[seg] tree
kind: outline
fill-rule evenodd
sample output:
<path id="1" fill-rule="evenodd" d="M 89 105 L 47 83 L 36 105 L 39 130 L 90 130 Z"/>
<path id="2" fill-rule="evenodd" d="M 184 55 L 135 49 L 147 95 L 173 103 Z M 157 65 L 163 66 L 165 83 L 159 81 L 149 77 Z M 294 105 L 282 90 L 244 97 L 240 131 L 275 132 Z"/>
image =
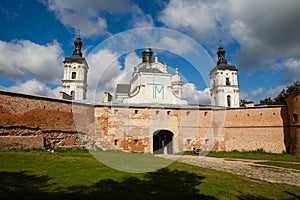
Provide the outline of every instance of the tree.
<path id="1" fill-rule="evenodd" d="M 269 105 L 275 105 L 275 104 L 274 100 L 269 97 L 267 98 L 266 98 L 262 100 L 260 100 L 260 104 Z"/>
<path id="2" fill-rule="evenodd" d="M 300 81 L 295 81 L 293 84 L 293 85 L 287 87 L 287 91 L 286 89 L 287 94 L 290 94 L 296 92 L 300 92 Z"/>
<path id="3" fill-rule="evenodd" d="M 280 94 L 276 97 L 274 99 L 274 105 L 286 105 L 286 98 L 288 94 L 285 89 L 283 89 Z"/>
<path id="4" fill-rule="evenodd" d="M 260 100 L 261 105 L 262 104 L 271 105 L 286 105 L 286 97 L 290 94 L 296 92 L 300 92 L 300 81 L 295 81 L 292 85 L 288 86 L 280 92 L 280 94 L 273 99 L 272 99 L 269 97 L 263 100 Z"/>
<path id="5" fill-rule="evenodd" d="M 245 107 L 246 101 L 247 100 L 241 99 L 240 100 L 240 107 Z"/>

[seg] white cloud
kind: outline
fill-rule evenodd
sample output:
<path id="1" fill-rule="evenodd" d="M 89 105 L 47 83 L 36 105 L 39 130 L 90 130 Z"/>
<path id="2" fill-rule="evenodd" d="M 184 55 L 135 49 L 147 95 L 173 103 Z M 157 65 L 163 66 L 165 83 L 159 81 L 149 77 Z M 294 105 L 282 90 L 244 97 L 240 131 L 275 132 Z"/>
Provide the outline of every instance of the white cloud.
<path id="1" fill-rule="evenodd" d="M 151 15 L 145 13 L 135 4 L 129 0 L 96 0 L 98 1 L 90 0 L 74 0 L 70 1 L 52 0 L 46 0 L 42 2 L 47 6 L 49 11 L 53 12 L 58 20 L 65 26 L 74 30 L 82 30 L 81 35 L 84 37 L 91 37 L 105 35 L 109 35 L 108 28 L 109 23 L 105 17 L 105 14 L 110 13 L 110 14 L 119 15 L 127 18 L 129 17 L 125 15 L 131 15 L 132 20 L 129 21 L 132 22 L 131 26 L 136 27 L 140 27 L 153 26 L 154 24 L 153 20 Z"/>
<path id="2" fill-rule="evenodd" d="M 44 45 L 37 44 L 27 40 L 14 40 L 10 42 L 0 41 L 0 73 L 8 79 L 25 78 L 24 76 L 30 74 L 40 80 L 47 81 L 54 83 L 60 82 L 62 75 L 63 70 L 62 65 L 63 58 L 61 46 L 55 41 L 51 43 Z"/>
<path id="3" fill-rule="evenodd" d="M 242 0 L 204 1 L 191 1 L 171 0 L 159 16 L 159 20 L 165 24 L 165 26 L 191 34 L 200 42 L 210 47 L 215 51 L 217 40 L 222 39 L 226 45 L 235 41 L 240 47 L 236 53 L 235 58 L 239 68 L 248 69 L 260 68 L 268 66 L 278 58 L 291 57 L 297 56 L 300 49 L 300 26 L 296 26 L 300 17 L 299 6 L 300 8 L 300 1 L 296 0 L 289 0 L 285 1 L 277 0 L 267 0 L 263 1 L 255 0 L 250 1 Z"/>
<path id="4" fill-rule="evenodd" d="M 141 58 L 137 56 L 138 55 L 134 52 L 132 52 L 127 55 L 126 54 L 124 65 L 125 66 L 120 75 L 117 79 L 117 83 L 120 84 L 128 84 L 132 78 L 132 73 L 133 75 L 134 68 L 137 64 L 141 63 Z"/>
<path id="5" fill-rule="evenodd" d="M 61 90 L 61 86 L 57 87 L 53 89 L 45 85 L 46 84 L 35 79 L 31 79 L 33 80 L 29 80 L 23 83 L 17 83 L 14 85 L 8 88 L 3 88 L 6 90 L 14 92 L 27 94 L 44 96 L 53 97 L 58 97 L 59 93 Z"/>
<path id="6" fill-rule="evenodd" d="M 257 98 L 263 94 L 264 90 L 264 88 L 262 87 L 260 87 L 250 92 L 253 98 Z"/>
<path id="7" fill-rule="evenodd" d="M 217 47 L 217 42 L 221 39 L 228 54 L 232 54 L 231 59 L 228 63 L 234 63 L 242 72 L 248 70 L 247 74 L 257 74 L 250 72 L 257 69 L 270 70 L 274 72 L 274 70 L 280 71 L 282 76 L 283 82 L 292 82 L 299 79 L 300 75 L 300 63 L 299 59 L 300 45 L 300 26 L 297 26 L 300 16 L 299 7 L 300 9 L 300 0 L 289 0 L 285 1 L 277 0 L 268 0 L 262 1 L 258 0 L 246 1 L 248 0 L 196 1 L 190 1 L 170 0 L 165 9 L 161 11 L 158 18 L 165 26 L 191 35 L 213 52 L 215 52 Z M 264 92 L 263 86 L 244 95 L 244 99 L 261 99 Z M 269 91 L 269 95 L 273 95 L 281 88 L 279 87 Z M 229 52 L 232 44 L 236 52 Z M 253 77 L 250 79 L 257 79 L 257 77 Z M 267 77 L 271 79 L 274 77 Z"/>
<path id="8" fill-rule="evenodd" d="M 283 58 L 287 56 L 296 56 L 300 49 L 300 41 L 298 36 L 300 33 L 300 27 L 294 25 L 298 23 L 300 16 L 298 9 L 300 6 L 300 1 L 295 0 L 281 1 L 276 0 L 270 1 L 271 0 L 261 1 L 238 1 L 232 0 L 231 19 L 229 26 L 231 31 L 232 37 L 238 41 L 240 45 L 240 51 L 238 51 L 235 57 L 239 65 L 244 68 L 261 68 L 279 58 Z M 269 10 L 272 12 L 267 12 Z"/>
<path id="9" fill-rule="evenodd" d="M 279 86 L 275 87 L 277 88 L 271 89 L 266 93 L 268 97 L 272 97 L 273 98 L 279 95 L 282 90 L 286 88 L 286 86 L 280 85 Z"/>
<path id="10" fill-rule="evenodd" d="M 154 22 L 152 16 L 149 14 L 145 14 L 137 5 L 133 5 L 130 10 L 133 18 L 133 27 L 137 28 L 142 27 L 152 27 L 154 26 Z"/>
<path id="11" fill-rule="evenodd" d="M 248 94 L 243 92 L 239 92 L 240 99 L 247 100 L 245 101 L 250 101 L 249 97 L 248 99 Z"/>
<path id="12" fill-rule="evenodd" d="M 120 74 L 121 65 L 120 64 L 118 60 L 119 55 L 107 49 L 102 49 L 95 53 L 92 53 L 87 56 L 86 59 L 90 67 L 88 74 L 88 76 L 89 94 L 93 96 L 96 95 L 98 96 L 95 98 L 99 98 L 99 95 L 106 91 L 111 91 L 114 89 L 115 83 L 114 85 L 115 80 Z"/>
<path id="13" fill-rule="evenodd" d="M 166 37 L 162 37 L 159 42 L 160 42 L 161 45 L 165 47 L 166 51 L 168 49 L 172 50 L 172 52 L 176 52 L 176 53 L 181 55 L 183 54 L 187 54 L 192 52 L 196 52 L 194 45 L 195 44 L 192 44 L 190 39 L 184 38 L 183 37 L 179 38 Z"/>
<path id="14" fill-rule="evenodd" d="M 101 35 L 106 33 L 107 25 L 105 18 L 98 16 L 99 8 L 100 10 L 98 1 L 92 1 L 88 2 L 75 0 L 75 1 L 48 0 L 43 2 L 47 6 L 48 10 L 54 12 L 56 18 L 65 26 L 77 30 L 82 30 L 82 36 L 87 37 L 97 35 Z"/>
<path id="15" fill-rule="evenodd" d="M 88 74 L 88 99 L 95 100 L 101 100 L 104 92 L 109 92 L 113 95 L 115 93 L 116 85 L 119 83 L 123 83 L 128 84 L 131 79 L 134 66 L 140 63 L 141 59 L 133 52 L 125 56 L 124 62 L 125 66 L 123 69 L 119 60 L 121 55 L 114 53 L 107 49 L 103 49 L 95 53 L 89 54 L 86 58 L 88 63 L 90 67 Z"/>
<path id="16" fill-rule="evenodd" d="M 207 40 L 210 41 L 215 38 L 220 34 L 219 32 L 220 28 L 218 10 L 221 6 L 220 4 L 224 5 L 223 0 L 222 2 L 218 1 L 191 1 L 171 0 L 165 9 L 161 12 L 159 16 L 159 20 L 163 22 L 167 27 L 173 28 L 180 31 L 192 33 L 194 37 L 203 42 Z M 226 18 L 226 15 L 222 17 Z M 226 13 L 221 12 L 225 15 Z"/>
<path id="17" fill-rule="evenodd" d="M 211 102 L 210 90 L 209 88 L 205 88 L 203 91 L 197 90 L 194 84 L 192 83 L 187 83 L 183 85 L 182 90 L 182 98 L 186 100 L 190 103 L 197 104 L 210 104 Z"/>
<path id="18" fill-rule="evenodd" d="M 300 81 L 300 59 L 298 58 L 290 58 L 286 60 L 285 60 L 283 64 L 286 68 L 286 72 L 284 74 L 284 80 L 288 82 Z"/>

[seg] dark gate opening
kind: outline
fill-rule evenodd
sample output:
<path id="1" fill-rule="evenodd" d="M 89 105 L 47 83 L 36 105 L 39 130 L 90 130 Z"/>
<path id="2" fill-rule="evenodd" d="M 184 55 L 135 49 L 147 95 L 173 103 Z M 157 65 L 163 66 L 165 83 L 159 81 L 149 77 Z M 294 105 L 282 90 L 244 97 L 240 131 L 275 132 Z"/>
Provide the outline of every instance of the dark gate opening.
<path id="1" fill-rule="evenodd" d="M 173 134 L 171 131 L 165 130 L 160 130 L 155 132 L 154 131 L 153 138 L 153 154 L 172 154 L 173 152 L 173 146 L 172 142 Z"/>

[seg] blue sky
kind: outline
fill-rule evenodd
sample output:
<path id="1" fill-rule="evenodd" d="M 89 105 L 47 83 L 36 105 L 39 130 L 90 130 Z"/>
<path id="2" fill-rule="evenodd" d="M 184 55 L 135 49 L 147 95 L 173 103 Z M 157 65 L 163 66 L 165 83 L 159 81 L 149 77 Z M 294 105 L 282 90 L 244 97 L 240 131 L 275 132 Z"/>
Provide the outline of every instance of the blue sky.
<path id="1" fill-rule="evenodd" d="M 55 97 L 61 89 L 61 80 L 63 73 L 63 59 L 73 53 L 73 41 L 77 35 L 76 30 L 80 29 L 83 42 L 83 52 L 89 64 L 89 94 L 97 93 L 100 99 L 103 91 L 109 91 L 113 93 L 116 83 L 127 82 L 130 78 L 133 67 L 140 62 L 140 53 L 147 40 L 152 48 L 159 56 L 159 60 L 168 64 L 172 72 L 177 66 L 185 82 L 185 97 L 190 99 L 196 97 L 202 102 L 207 103 L 209 99 L 208 85 L 203 83 L 203 79 L 207 78 L 210 70 L 216 63 L 216 53 L 220 39 L 226 51 L 228 63 L 237 65 L 241 98 L 249 100 L 258 101 L 267 97 L 274 97 L 284 88 L 300 78 L 300 28 L 298 20 L 300 16 L 300 0 L 268 0 L 262 1 L 254 0 L 250 1 L 242 0 L 181 1 L 177 0 L 164 1 L 160 0 L 145 1 L 115 0 L 108 1 L 80 0 L 38 0 L 0 0 L 0 21 L 2 25 L 0 37 L 0 89 L 5 90 Z M 123 40 L 111 48 L 104 41 L 112 41 L 117 35 Z M 151 32 L 151 35 L 146 27 L 155 27 L 151 30 L 159 30 L 159 34 Z M 196 51 L 201 52 L 198 60 L 192 56 Z M 130 51 L 126 52 L 117 51 L 128 47 Z M 139 33 L 139 37 L 133 34 L 127 36 L 127 32 L 134 33 Z M 210 56 L 212 62 L 202 56 Z M 136 42 L 134 36 L 141 40 Z"/>

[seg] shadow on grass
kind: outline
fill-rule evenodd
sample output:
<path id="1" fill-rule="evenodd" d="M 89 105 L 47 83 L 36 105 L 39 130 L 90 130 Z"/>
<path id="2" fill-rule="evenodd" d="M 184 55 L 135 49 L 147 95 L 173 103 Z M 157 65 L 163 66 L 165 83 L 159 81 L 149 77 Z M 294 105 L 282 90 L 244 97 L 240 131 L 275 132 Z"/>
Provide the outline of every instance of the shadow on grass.
<path id="1" fill-rule="evenodd" d="M 268 197 L 268 198 L 255 195 L 256 194 L 242 194 L 237 197 L 237 199 L 242 200 L 265 200 L 280 199 L 277 197 Z M 289 196 L 285 198 L 282 199 L 290 199 L 288 200 L 296 199 L 300 199 L 297 195 L 287 191 L 283 191 Z M 242 193 L 241 190 L 240 193 Z"/>
<path id="2" fill-rule="evenodd" d="M 49 184 L 50 178 L 46 176 L 26 175 L 26 171 L 22 171 L 24 172 L 0 172 L 0 199 L 39 199 L 41 196 L 48 195 L 46 191 L 54 184 Z"/>
<path id="3" fill-rule="evenodd" d="M 247 194 L 243 195 L 238 197 L 239 200 L 270 200 L 273 198 L 266 198 L 253 195 Z"/>
<path id="4" fill-rule="evenodd" d="M 120 182 L 110 179 L 101 180 L 92 186 L 75 186 L 65 189 L 59 189 L 55 188 L 55 184 L 49 184 L 50 178 L 46 176 L 42 176 L 28 175 L 24 172 L 15 173 L 9 172 L 0 172 L 0 199 L 215 199 L 214 197 L 202 195 L 197 187 L 201 182 L 204 177 L 199 176 L 195 174 L 176 170 L 162 169 L 155 172 L 146 173 L 143 179 L 139 179 L 134 177 L 129 177 Z"/>

